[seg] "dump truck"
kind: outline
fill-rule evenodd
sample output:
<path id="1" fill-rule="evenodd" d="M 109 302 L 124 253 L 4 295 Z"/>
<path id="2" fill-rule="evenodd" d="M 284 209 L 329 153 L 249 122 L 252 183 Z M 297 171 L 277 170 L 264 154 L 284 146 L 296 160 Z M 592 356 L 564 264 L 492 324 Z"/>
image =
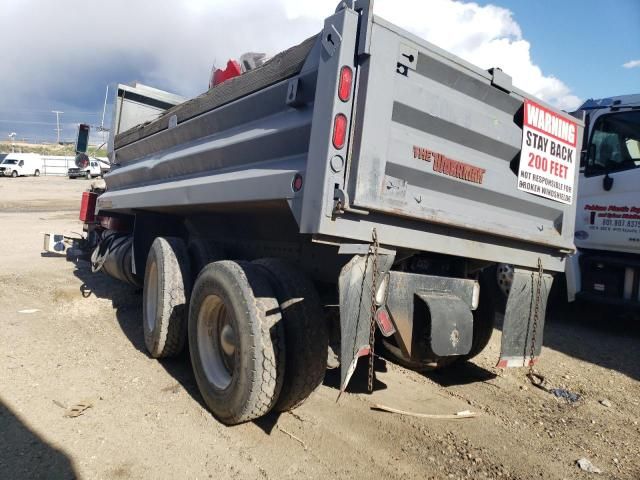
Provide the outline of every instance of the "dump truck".
<path id="1" fill-rule="evenodd" d="M 361 366 L 371 388 L 375 374 L 373 360 L 375 350 L 413 369 L 441 368 L 471 359 L 485 348 L 494 330 L 495 308 L 482 272 L 499 262 L 515 264 L 513 285 L 503 320 L 500 367 L 529 367 L 540 355 L 546 302 L 555 272 L 561 272 L 574 249 L 576 147 L 581 141 L 584 123 L 514 87 L 511 77 L 500 69 L 483 70 L 374 15 L 372 1 L 341 2 L 319 34 L 271 58 L 265 64 L 219 84 L 201 96 L 167 109 L 164 113 L 124 132 L 114 128 L 111 154 L 112 171 L 105 176 L 105 185 L 84 197 L 83 214 L 93 269 L 143 288 L 143 336 L 151 358 L 177 355 L 187 344 L 195 377 L 206 406 L 223 424 L 235 424 L 298 406 L 322 383 L 329 356 L 340 364 L 339 392 L 346 388 L 360 357 L 369 359 Z"/>

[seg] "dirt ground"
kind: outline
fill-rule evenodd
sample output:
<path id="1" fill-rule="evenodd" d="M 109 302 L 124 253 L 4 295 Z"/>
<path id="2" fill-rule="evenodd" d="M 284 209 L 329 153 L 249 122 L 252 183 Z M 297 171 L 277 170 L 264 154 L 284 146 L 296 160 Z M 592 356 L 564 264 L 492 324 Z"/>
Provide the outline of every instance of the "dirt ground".
<path id="1" fill-rule="evenodd" d="M 366 395 L 363 372 L 357 372 L 351 390 L 336 403 L 336 371 L 329 371 L 324 384 L 303 406 L 293 412 L 234 427 L 224 427 L 204 409 L 186 356 L 160 363 L 145 354 L 141 322 L 141 293 L 101 275 L 91 275 L 87 265 L 76 266 L 59 257 L 41 256 L 43 232 L 69 233 L 81 231 L 77 216 L 80 194 L 89 182 L 55 178 L 0 179 L 0 479 L 39 478 L 121 479 L 126 478 L 234 478 L 573 479 L 602 478 L 638 480 L 640 471 L 640 326 L 634 321 L 598 308 L 587 317 L 573 313 L 554 313 L 546 328 L 543 353 L 538 369 L 553 387 L 564 388 L 581 396 L 574 405 L 530 385 L 521 370 L 501 371 L 495 368 L 501 333 L 496 329 L 488 349 L 471 363 L 451 371 L 421 375 L 379 359 L 375 393 Z M 446 414 L 467 410 L 477 412 L 477 418 L 457 420 L 424 419 L 372 410 L 377 403 L 412 412 Z M 65 408 L 85 401 L 93 406 L 76 418 L 65 418 Z M 582 471 L 575 462 L 584 456 L 603 472 L 599 475 Z"/>

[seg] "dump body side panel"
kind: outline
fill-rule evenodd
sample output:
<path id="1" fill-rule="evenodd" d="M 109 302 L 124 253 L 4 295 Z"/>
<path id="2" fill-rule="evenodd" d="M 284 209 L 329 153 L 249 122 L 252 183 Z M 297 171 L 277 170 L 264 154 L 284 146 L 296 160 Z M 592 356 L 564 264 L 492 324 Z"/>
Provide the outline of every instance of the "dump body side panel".
<path id="1" fill-rule="evenodd" d="M 291 79 L 282 79 L 240 98 L 228 91 L 227 102 L 216 89 L 226 90 L 223 83 L 194 103 L 204 112 L 158 131 L 162 125 L 154 123 L 126 132 L 116 140 L 115 159 L 118 165 L 106 178 L 107 192 L 100 197 L 99 208 L 116 211 L 181 209 L 185 211 L 209 205 L 289 199 L 302 195 L 291 188 L 294 176 L 304 172 L 308 153 L 316 78 L 317 52 L 307 41 L 294 50 L 297 68 L 302 69 L 306 63 L 298 61 L 300 47 L 304 51 L 309 61 L 304 72 L 298 71 L 295 77 L 300 85 L 296 94 L 297 102 L 294 106 L 289 101 Z M 158 120 L 166 123 L 168 114 L 187 116 L 186 106 L 179 106 Z M 243 80 L 255 85 L 266 80 L 257 76 L 255 72 Z M 219 101 L 222 105 L 205 111 L 205 105 L 210 106 Z M 266 69 L 270 78 L 275 75 L 273 69 Z M 190 111 L 197 107 L 191 102 Z M 292 62 L 284 58 L 286 66 Z"/>

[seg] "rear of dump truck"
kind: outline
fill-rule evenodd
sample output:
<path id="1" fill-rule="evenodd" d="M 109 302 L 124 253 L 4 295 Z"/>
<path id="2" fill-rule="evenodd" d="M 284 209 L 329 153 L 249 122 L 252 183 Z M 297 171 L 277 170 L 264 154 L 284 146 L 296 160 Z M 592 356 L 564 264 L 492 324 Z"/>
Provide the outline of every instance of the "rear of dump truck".
<path id="1" fill-rule="evenodd" d="M 503 323 L 500 366 L 527 366 L 540 354 L 546 301 L 554 273 L 564 270 L 565 257 L 573 251 L 576 144 L 580 144 L 583 123 L 519 91 L 502 70 L 483 71 L 374 15 L 372 1 L 343 2 L 327 20 L 320 34 L 278 55 L 261 67 L 226 82 L 199 97 L 172 108 L 157 119 L 117 135 L 111 157 L 115 169 L 106 176 L 106 191 L 98 197 L 95 220 L 88 226 L 94 240 L 93 266 L 118 278 L 144 285 L 144 337 L 152 357 L 176 354 L 187 340 L 198 385 L 209 408 L 225 423 L 235 423 L 299 405 L 323 379 L 328 342 L 337 350 L 341 368 L 341 388 L 345 387 L 360 356 L 372 356 L 376 344 L 399 363 L 418 369 L 438 368 L 475 356 L 486 346 L 494 328 L 495 308 L 482 272 L 497 262 L 517 265 Z"/>

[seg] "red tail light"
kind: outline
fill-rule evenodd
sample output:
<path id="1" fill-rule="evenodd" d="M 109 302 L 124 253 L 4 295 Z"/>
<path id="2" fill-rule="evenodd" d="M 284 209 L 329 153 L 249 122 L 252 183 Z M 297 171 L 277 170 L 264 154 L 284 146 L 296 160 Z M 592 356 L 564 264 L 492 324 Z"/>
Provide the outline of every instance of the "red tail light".
<path id="1" fill-rule="evenodd" d="M 338 92 L 338 96 L 342 102 L 346 102 L 350 99 L 351 95 L 353 80 L 353 72 L 351 68 L 347 66 L 343 66 L 341 70 L 340 75 Z"/>
<path id="2" fill-rule="evenodd" d="M 347 117 L 343 114 L 337 114 L 334 120 L 333 137 L 333 144 L 336 149 L 341 149 L 345 146 L 347 127 Z"/>
<path id="3" fill-rule="evenodd" d="M 93 223 L 95 220 L 95 211 L 96 203 L 98 196 L 96 193 L 90 192 L 83 192 L 81 202 L 79 219 L 83 222 L 88 223 Z"/>

